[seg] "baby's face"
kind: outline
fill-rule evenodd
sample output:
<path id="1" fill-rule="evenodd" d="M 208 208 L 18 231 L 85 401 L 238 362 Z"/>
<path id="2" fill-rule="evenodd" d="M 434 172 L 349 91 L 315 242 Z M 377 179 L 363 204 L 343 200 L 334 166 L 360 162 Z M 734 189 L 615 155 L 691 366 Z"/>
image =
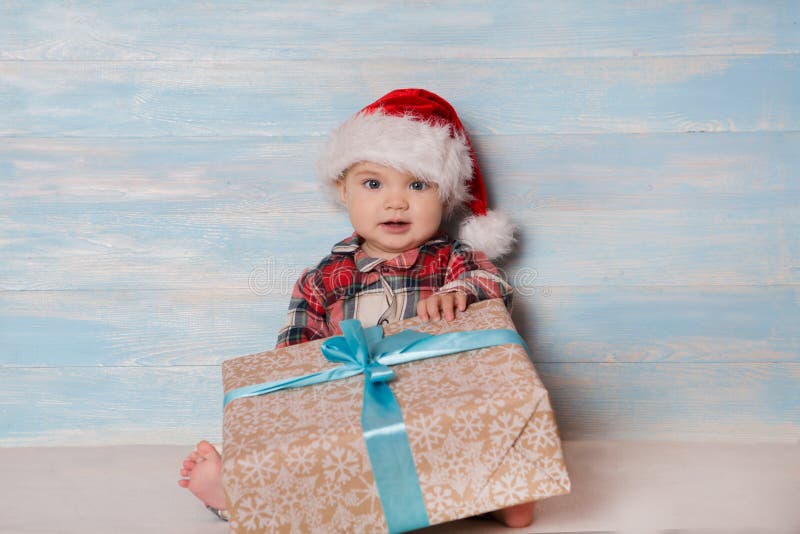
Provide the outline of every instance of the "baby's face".
<path id="1" fill-rule="evenodd" d="M 436 234 L 442 221 L 443 209 L 436 185 L 426 183 L 409 174 L 371 162 L 360 162 L 351 167 L 337 184 L 342 202 L 347 207 L 353 228 L 365 240 L 361 247 L 371 257 L 392 258 L 407 250 L 418 247 Z"/>

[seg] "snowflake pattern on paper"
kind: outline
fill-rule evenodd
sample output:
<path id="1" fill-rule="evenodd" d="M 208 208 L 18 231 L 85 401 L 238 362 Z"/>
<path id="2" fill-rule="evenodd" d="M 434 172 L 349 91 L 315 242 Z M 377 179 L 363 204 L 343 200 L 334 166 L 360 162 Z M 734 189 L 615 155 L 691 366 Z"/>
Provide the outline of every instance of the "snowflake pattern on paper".
<path id="1" fill-rule="evenodd" d="M 516 345 L 504 345 L 392 366 L 397 376 L 390 384 L 402 410 L 430 524 L 436 524 L 570 491 L 570 484 L 549 397 L 523 348 Z M 223 477 L 232 533 L 243 534 L 267 532 L 386 532 L 387 528 L 360 427 L 364 379 L 362 375 L 342 380 L 250 398 L 237 399 L 225 408 L 223 431 Z M 223 362 L 224 391 L 248 385 L 308 374 L 337 366 L 325 360 L 319 349 L 323 339 Z M 501 299 L 476 303 L 450 323 L 427 323 L 415 318 L 385 326 L 386 336 L 408 328 L 432 334 L 436 333 L 514 327 Z"/>

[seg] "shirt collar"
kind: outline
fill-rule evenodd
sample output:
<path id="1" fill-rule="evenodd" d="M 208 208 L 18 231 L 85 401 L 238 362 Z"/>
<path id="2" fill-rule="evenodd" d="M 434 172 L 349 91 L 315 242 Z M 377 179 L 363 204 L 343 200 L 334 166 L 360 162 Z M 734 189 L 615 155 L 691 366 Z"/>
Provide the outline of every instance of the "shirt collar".
<path id="1" fill-rule="evenodd" d="M 420 249 L 429 245 L 448 242 L 449 238 L 445 232 L 441 231 L 419 247 L 408 250 L 391 259 L 369 257 L 361 247 L 363 239 L 355 232 L 343 240 L 337 243 L 332 247 L 331 252 L 335 254 L 352 254 L 357 268 L 361 272 L 368 272 L 373 270 L 378 266 L 384 264 L 388 266 L 403 270 L 406 270 L 415 264 L 419 255 Z"/>

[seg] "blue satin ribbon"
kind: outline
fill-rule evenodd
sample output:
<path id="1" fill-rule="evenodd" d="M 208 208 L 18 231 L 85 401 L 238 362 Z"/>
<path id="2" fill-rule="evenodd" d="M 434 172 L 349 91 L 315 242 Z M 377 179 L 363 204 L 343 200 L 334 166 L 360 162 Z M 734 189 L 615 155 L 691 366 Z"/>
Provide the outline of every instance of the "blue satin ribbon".
<path id="1" fill-rule="evenodd" d="M 363 328 L 358 320 L 352 319 L 339 322 L 343 335 L 329 338 L 322 343 L 321 350 L 326 359 L 342 365 L 321 372 L 233 389 L 224 395 L 224 406 L 238 398 L 255 396 L 291 388 L 296 388 L 346 378 L 363 373 L 366 377 L 361 421 L 363 433 L 379 496 L 390 533 L 403 532 L 429 526 L 429 521 L 400 406 L 387 383 L 396 377 L 390 366 L 428 358 L 505 344 L 520 344 L 528 351 L 526 344 L 516 331 L 508 329 L 483 330 L 432 335 L 409 330 L 384 338 L 381 326 Z"/>

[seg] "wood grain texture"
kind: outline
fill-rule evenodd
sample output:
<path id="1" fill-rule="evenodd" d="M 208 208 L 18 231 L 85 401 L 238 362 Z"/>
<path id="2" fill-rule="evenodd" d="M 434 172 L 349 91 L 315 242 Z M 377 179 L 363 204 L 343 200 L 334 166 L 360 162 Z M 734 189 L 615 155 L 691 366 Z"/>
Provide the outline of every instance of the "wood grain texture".
<path id="1" fill-rule="evenodd" d="M 542 57 L 589 57 L 795 53 L 800 52 L 800 36 L 795 25 L 800 17 L 797 3 L 790 0 L 757 3 L 738 0 L 723 3 L 627 1 L 623 4 L 609 0 L 587 3 L 579 0 L 553 2 L 453 0 L 434 2 L 399 3 L 386 0 L 354 3 L 338 2 L 269 2 L 238 1 L 221 4 L 184 1 L 163 2 L 150 0 L 129 4 L 89 1 L 74 3 L 5 1 L 0 8 L 0 59 L 116 60 L 295 59 L 342 57 L 364 59 L 404 58 L 408 59 Z"/>
<path id="2" fill-rule="evenodd" d="M 188 2 L 0 2 L 0 446 L 42 444 L 183 443 L 220 436 L 220 361 L 272 347 L 295 278 L 350 231 L 347 216 L 316 189 L 313 164 L 327 133 L 352 113 L 394 87 L 424 86 L 452 102 L 472 135 L 493 205 L 509 213 L 521 226 L 519 249 L 500 265 L 518 289 L 514 319 L 534 349 L 533 359 L 552 393 L 563 434 L 569 439 L 798 440 L 799 422 L 800 306 L 800 4 L 794 1 L 668 2 L 455 2 Z"/>
<path id="3" fill-rule="evenodd" d="M 320 139 L 118 139 L 100 144 L 87 138 L 52 140 L 21 137 L 0 145 L 0 166 L 8 172 L 4 197 L 0 201 L 0 253 L 0 288 L 10 290 L 247 288 L 253 283 L 290 285 L 305 267 L 313 265 L 352 230 L 346 216 L 317 185 L 312 161 L 320 149 Z M 502 265 L 509 274 L 526 273 L 540 285 L 576 286 L 593 285 L 692 285 L 797 284 L 800 274 L 800 186 L 794 171 L 800 164 L 800 134 L 777 132 L 713 135 L 477 136 L 475 140 L 491 186 L 492 204 L 508 212 L 520 225 L 518 251 Z M 303 225 L 297 225 L 297 205 L 303 206 Z"/>
<path id="4" fill-rule="evenodd" d="M 631 439 L 635 437 L 655 441 L 722 441 L 727 440 L 796 442 L 800 436 L 800 389 L 796 387 L 800 376 L 800 364 L 649 364 L 542 364 L 537 368 L 549 389 L 563 439 Z"/>
<path id="5" fill-rule="evenodd" d="M 800 342 L 796 325 L 800 324 L 800 295 L 797 286 L 664 287 L 609 286 L 585 287 L 538 286 L 516 283 L 514 322 L 533 351 L 534 364 L 551 363 L 767 363 L 800 362 Z M 283 325 L 290 287 L 274 287 L 263 295 L 247 290 L 210 289 L 150 291 L 122 290 L 100 291 L 14 291 L 0 293 L 0 369 L 21 367 L 215 365 L 228 358 L 273 349 L 277 331 Z"/>
<path id="6" fill-rule="evenodd" d="M 800 377 L 800 363 L 718 365 L 714 364 L 594 364 L 542 364 L 537 367 L 550 393 L 564 439 L 631 439 L 699 441 L 763 440 L 796 441 L 800 433 L 800 397 L 796 385 Z M 202 438 L 220 441 L 222 384 L 217 366 L 173 366 L 165 367 L 72 367 L 29 369 L 4 369 L 0 375 L 0 447 L 21 443 L 75 445 L 97 443 L 190 443 Z"/>
<path id="7" fill-rule="evenodd" d="M 422 87 L 448 96 L 471 132 L 478 134 L 524 134 L 791 131 L 800 130 L 800 105 L 794 95 L 800 94 L 800 54 L 783 55 L 704 56 L 613 58 L 460 60 L 456 59 L 359 61 L 341 59 L 282 61 L 112 62 L 0 61 L 0 107 L 7 111 L 0 117 L 0 135 L 49 137 L 254 136 L 323 135 L 360 108 L 395 87 Z"/>
<path id="8" fill-rule="evenodd" d="M 513 212 L 544 208 L 577 210 L 700 208 L 729 209 L 794 206 L 800 186 L 795 173 L 800 164 L 800 132 L 760 132 L 685 134 L 666 133 L 636 134 L 591 134 L 471 135 L 483 173 L 491 183 L 490 196 L 496 203 Z M 325 138 L 313 136 L 263 138 L 228 136 L 220 138 L 175 137 L 165 138 L 129 138 L 116 136 L 102 139 L 78 137 L 59 138 L 7 137 L 0 146 L 0 175 L 3 179 L 3 194 L 0 199 L 4 206 L 42 201 L 52 205 L 65 204 L 118 203 L 149 201 L 250 201 L 253 208 L 280 210 L 292 198 L 313 213 L 330 207 L 325 194 L 318 190 L 314 164 L 321 152 Z"/>
<path id="9" fill-rule="evenodd" d="M 188 203 L 129 204 L 124 212 L 113 205 L 60 206 L 60 214 L 44 206 L 24 225 L 31 229 L 47 227 L 20 244 L 0 272 L 7 289 L 137 289 L 162 289 L 210 287 L 247 288 L 252 275 L 263 271 L 282 282 L 296 279 L 305 266 L 315 265 L 337 241 L 349 235 L 344 214 L 333 211 L 310 217 L 306 224 L 328 224 L 339 231 L 316 232 L 312 226 L 297 227 L 276 236 L 275 229 L 290 227 L 293 218 L 288 214 L 275 217 L 266 212 L 255 217 L 240 206 Z M 638 210 L 561 212 L 539 211 L 520 219 L 522 236 L 518 252 L 505 265 L 509 274 L 524 269 L 544 285 L 693 285 L 796 284 L 800 280 L 796 252 L 800 247 L 800 213 L 796 209 L 753 209 L 745 215 L 718 210 Z M 302 250 L 293 247 L 295 243 L 305 243 Z"/>
<path id="10" fill-rule="evenodd" d="M 0 369 L 0 446 L 17 446 L 21 444 L 78 445 L 136 443 L 190 443 L 206 437 L 219 442 L 222 413 L 222 390 L 219 366 L 168 366 L 159 368 L 127 367 L 73 367 L 14 369 Z"/>

